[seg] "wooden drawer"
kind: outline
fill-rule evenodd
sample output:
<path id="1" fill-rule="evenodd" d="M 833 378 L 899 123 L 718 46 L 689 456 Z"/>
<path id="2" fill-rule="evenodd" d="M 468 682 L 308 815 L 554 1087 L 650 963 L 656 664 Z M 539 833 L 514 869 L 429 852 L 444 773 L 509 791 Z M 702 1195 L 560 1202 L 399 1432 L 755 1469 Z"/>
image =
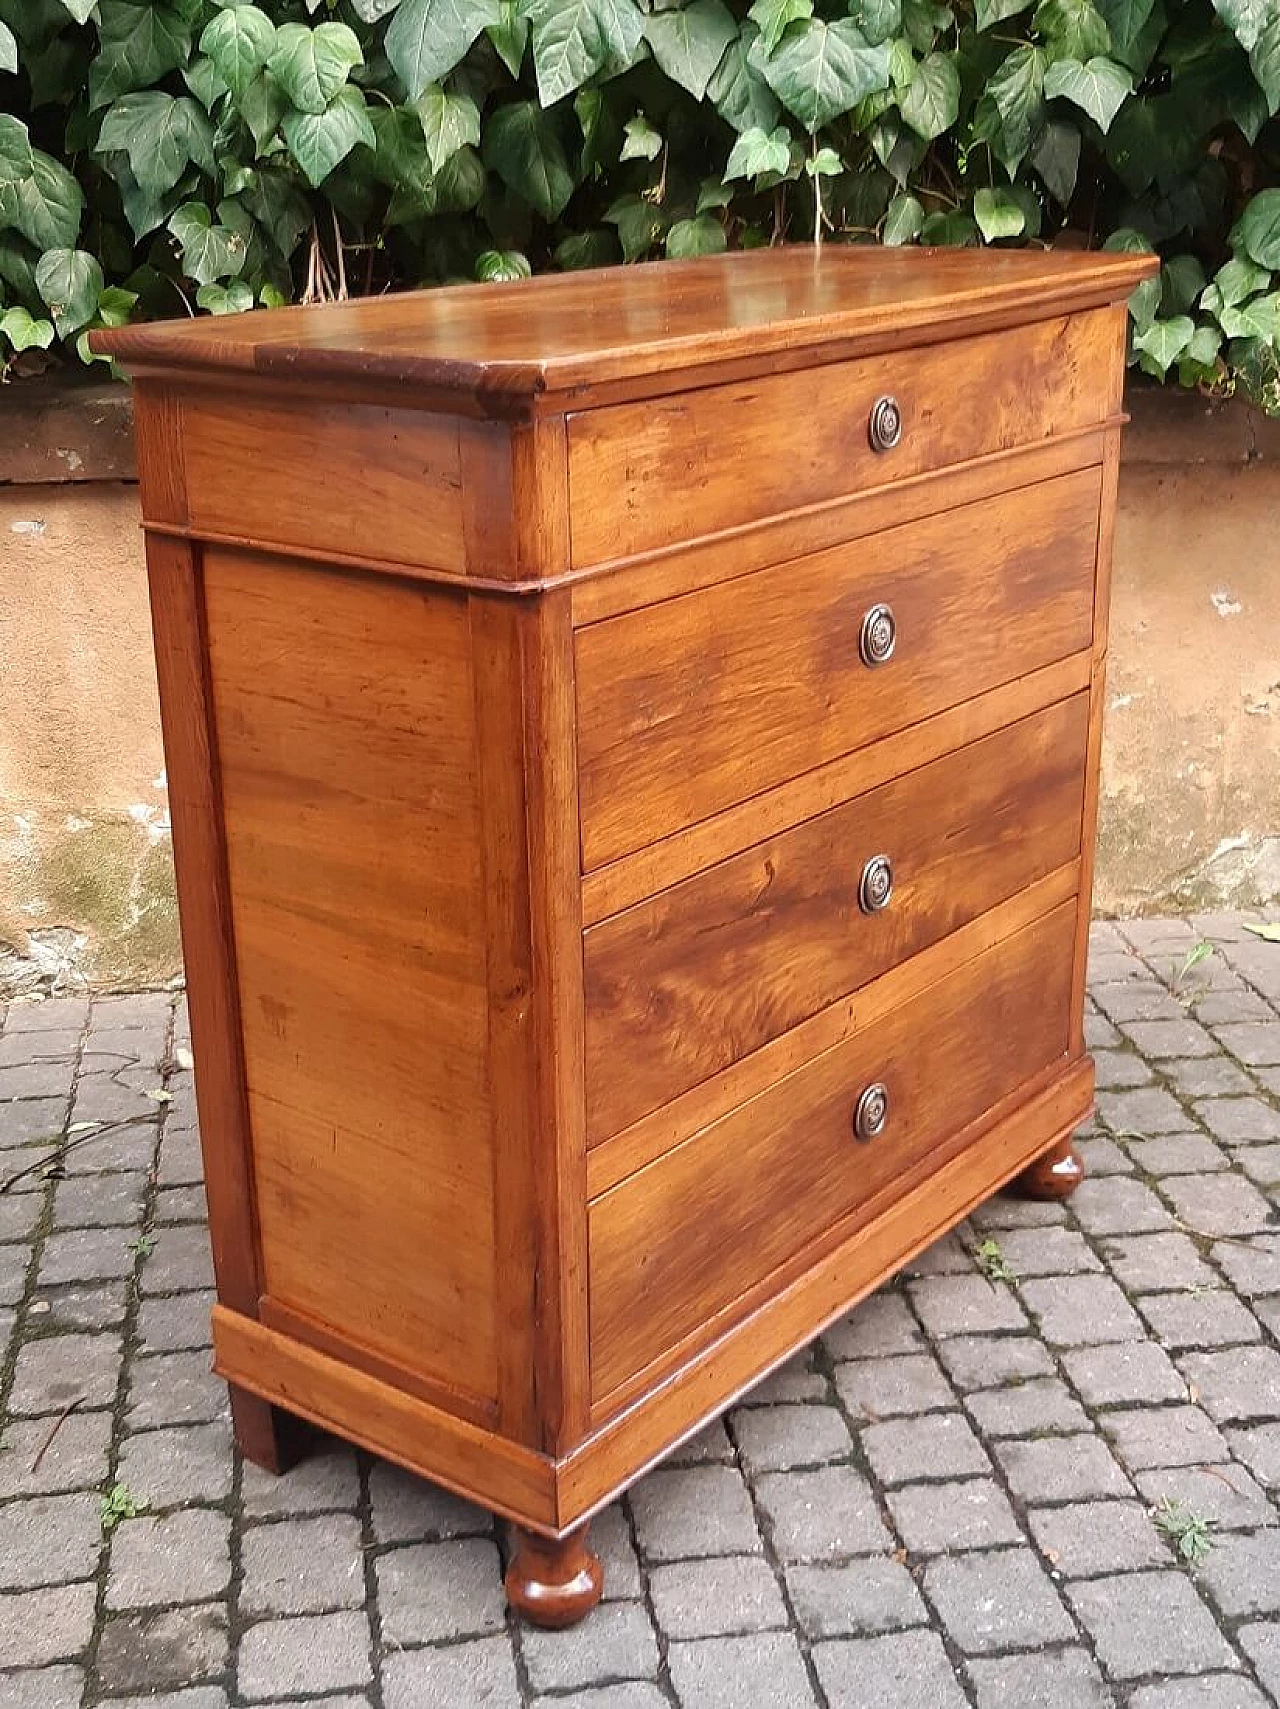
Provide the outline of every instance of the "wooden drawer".
<path id="1" fill-rule="evenodd" d="M 942 1151 L 950 1137 L 1068 1052 L 1075 905 L 1070 902 L 949 975 L 872 1027 L 847 1039 L 605 1194 L 591 1205 L 589 1231 L 591 1390 L 596 1405 L 655 1360 L 701 1331 L 709 1338 L 770 1274 L 843 1219 L 871 1207 L 873 1198 Z M 879 1137 L 863 1142 L 854 1137 L 853 1118 L 862 1091 L 875 1082 L 887 1087 L 890 1114 Z"/>
<path id="2" fill-rule="evenodd" d="M 1102 421 L 1116 406 L 1123 344 L 1119 317 L 1109 309 L 967 339 L 574 414 L 568 417 L 572 562 L 577 566 L 624 558 L 979 457 L 1036 443 Z M 872 409 L 882 396 L 893 396 L 900 410 L 901 438 L 891 451 L 873 452 L 868 434 Z"/>
<path id="3" fill-rule="evenodd" d="M 589 929 L 585 935 L 585 1028 L 588 1142 L 601 1141 L 1074 858 L 1079 850 L 1089 714 L 1083 692 L 771 838 Z M 879 855 L 892 862 L 892 895 L 881 911 L 866 912 L 858 896 L 865 865 Z"/>
<path id="4" fill-rule="evenodd" d="M 583 868 L 591 870 L 864 744 L 1088 646 L 1091 637 L 1101 473 L 1090 468 L 885 531 L 877 536 L 724 582 L 586 627 L 575 638 Z M 868 667 L 858 651 L 865 614 L 883 602 L 893 608 L 896 648 L 888 662 Z"/>

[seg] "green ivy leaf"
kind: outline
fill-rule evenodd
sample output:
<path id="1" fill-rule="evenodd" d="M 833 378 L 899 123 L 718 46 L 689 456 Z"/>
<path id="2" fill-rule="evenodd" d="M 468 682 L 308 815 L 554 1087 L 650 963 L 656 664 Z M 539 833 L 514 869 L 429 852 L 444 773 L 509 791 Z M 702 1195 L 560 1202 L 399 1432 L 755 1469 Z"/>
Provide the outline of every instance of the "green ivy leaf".
<path id="1" fill-rule="evenodd" d="M 16 305 L 0 313 L 0 334 L 8 340 L 16 354 L 33 347 L 47 349 L 52 344 L 55 333 L 54 325 L 47 319 L 34 319 L 25 307 Z"/>
<path id="2" fill-rule="evenodd" d="M 624 139 L 620 152 L 620 160 L 640 159 L 652 162 L 662 151 L 662 136 L 653 126 L 644 114 L 637 114 L 627 121 L 624 128 Z"/>
<path id="3" fill-rule="evenodd" d="M 1190 342 L 1178 360 L 1179 382 L 1184 385 L 1192 385 L 1215 374 L 1223 338 L 1216 328 L 1202 324 L 1197 326 Z"/>
<path id="4" fill-rule="evenodd" d="M 276 46 L 276 27 L 266 15 L 253 4 L 234 4 L 217 13 L 202 33 L 199 46 L 217 69 L 224 82 L 237 98 L 242 97 L 268 62 Z"/>
<path id="5" fill-rule="evenodd" d="M 678 9 L 654 13 L 644 20 L 644 33 L 656 60 L 665 74 L 699 100 L 703 98 L 712 76 L 737 32 L 735 20 L 720 0 L 692 0 L 691 4 Z"/>
<path id="6" fill-rule="evenodd" d="M 976 0 L 975 15 L 976 28 L 981 32 L 988 30 L 995 24 L 1029 9 L 1034 0 Z"/>
<path id="7" fill-rule="evenodd" d="M 121 94 L 150 86 L 187 61 L 192 43 L 191 27 L 180 13 L 170 6 L 146 0 L 101 0 L 99 29 L 100 51 L 90 68 L 90 110 L 107 105 Z"/>
<path id="8" fill-rule="evenodd" d="M 625 261 L 635 261 L 649 253 L 666 232 L 668 221 L 662 212 L 637 195 L 627 195 L 615 202 L 605 214 L 605 221 L 616 226 Z"/>
<path id="9" fill-rule="evenodd" d="M 914 242 L 919 236 L 924 223 L 924 212 L 921 204 L 914 195 L 900 193 L 892 199 L 886 212 L 881 232 L 881 240 L 886 246 L 895 247 Z"/>
<path id="10" fill-rule="evenodd" d="M 1064 209 L 1070 202 L 1077 182 L 1081 145 L 1080 132 L 1073 124 L 1051 119 L 1045 126 L 1032 152 L 1032 163 L 1045 186 Z"/>
<path id="11" fill-rule="evenodd" d="M 1102 15 L 1091 0 L 1041 0 L 1034 17 L 1034 26 L 1048 41 L 1050 49 L 1046 56 L 1049 60 L 1066 58 L 1084 61 L 1099 55 L 1106 55 L 1111 49 L 1110 31 Z"/>
<path id="12" fill-rule="evenodd" d="M 830 24 L 812 18 L 801 29 L 790 31 L 775 54 L 764 62 L 763 72 L 773 91 L 812 135 L 868 96 L 890 86 L 890 53 L 887 45 L 872 46 L 855 24 L 846 19 Z"/>
<path id="13" fill-rule="evenodd" d="M 1203 267 L 1195 255 L 1184 253 L 1170 258 L 1164 265 L 1160 273 L 1161 293 L 1160 313 L 1170 317 L 1187 312 L 1198 300 L 1206 287 L 1206 279 Z"/>
<path id="14" fill-rule="evenodd" d="M 1146 329 L 1134 331 L 1133 344 L 1141 356 L 1140 365 L 1144 370 L 1162 379 L 1169 368 L 1189 346 L 1195 330 L 1194 322 L 1188 317 L 1180 316 L 1168 320 L 1154 319 Z"/>
<path id="15" fill-rule="evenodd" d="M 92 15 L 97 0 L 60 0 L 63 6 L 78 25 L 84 25 Z"/>
<path id="16" fill-rule="evenodd" d="M 318 187 L 361 141 L 372 149 L 376 146 L 376 138 L 361 91 L 350 84 L 343 86 L 323 113 L 288 112 L 282 122 L 282 131 L 291 152 L 312 187 Z"/>
<path id="17" fill-rule="evenodd" d="M 138 293 L 118 287 L 107 287 L 100 292 L 97 307 L 96 320 L 104 327 L 117 327 L 127 324 L 138 301 Z"/>
<path id="18" fill-rule="evenodd" d="M 567 204 L 575 186 L 565 151 L 553 120 L 534 100 L 500 106 L 488 119 L 483 140 L 484 161 L 516 195 L 522 197 L 548 221 L 558 218 Z"/>
<path id="19" fill-rule="evenodd" d="M 196 295 L 197 305 L 215 316 L 245 312 L 254 306 L 254 297 L 251 289 L 243 280 L 235 279 L 224 284 L 214 283 L 201 286 Z"/>
<path id="20" fill-rule="evenodd" d="M 34 173 L 34 154 L 26 125 L 12 115 L 0 112 L 0 223 L 12 215 L 6 215 L 6 195 L 12 198 L 18 187 Z"/>
<path id="21" fill-rule="evenodd" d="M 916 134 L 927 140 L 935 139 L 955 123 L 960 111 L 961 83 L 954 56 L 933 51 L 916 65 L 910 85 L 899 102 L 900 115 Z"/>
<path id="22" fill-rule="evenodd" d="M 35 280 L 42 299 L 50 309 L 59 336 L 66 337 L 88 322 L 95 312 L 105 282 L 101 266 L 95 257 L 83 251 L 57 247 L 45 252 L 35 269 Z"/>
<path id="23" fill-rule="evenodd" d="M 17 73 L 19 66 L 17 41 L 8 25 L 0 19 L 0 73 Z"/>
<path id="24" fill-rule="evenodd" d="M 764 52 L 769 55 L 774 51 L 790 23 L 813 17 L 813 0 L 754 0 L 747 14 L 758 27 Z"/>
<path id="25" fill-rule="evenodd" d="M 486 26 L 485 33 L 513 78 L 519 78 L 530 31 L 529 20 L 521 8 L 518 0 L 499 0 L 499 18 L 497 22 Z"/>
<path id="26" fill-rule="evenodd" d="M 78 181 L 59 163 L 38 149 L 32 151 L 32 171 L 12 192 L 12 208 L 0 207 L 0 212 L 39 250 L 75 247 L 85 200 Z"/>
<path id="27" fill-rule="evenodd" d="M 897 36 L 903 27 L 902 0 L 849 0 L 848 11 L 850 17 L 871 44 L 876 45 Z"/>
<path id="28" fill-rule="evenodd" d="M 707 92 L 718 113 L 739 133 L 752 128 L 772 130 L 780 117 L 781 107 L 753 61 L 753 51 L 763 44 L 754 24 L 748 20 L 731 43 L 710 81 Z"/>
<path id="29" fill-rule="evenodd" d="M 955 247 L 966 247 L 978 245 L 979 237 L 978 228 L 972 217 L 961 210 L 949 210 L 945 212 L 936 212 L 927 216 L 921 231 L 922 244 Z"/>
<path id="30" fill-rule="evenodd" d="M 1273 292 L 1266 295 L 1255 297 L 1237 307 L 1224 307 L 1218 317 L 1222 330 L 1228 338 L 1258 338 L 1274 342 L 1280 339 L 1280 293 Z"/>
<path id="31" fill-rule="evenodd" d="M 188 202 L 181 205 L 168 220 L 168 228 L 181 247 L 186 273 L 199 284 L 209 284 L 240 272 L 245 262 L 246 247 L 243 237 L 226 226 L 215 224 L 207 206 L 198 202 Z"/>
<path id="32" fill-rule="evenodd" d="M 352 7 L 358 17 L 365 23 L 376 23 L 396 9 L 401 0 L 351 0 Z"/>
<path id="33" fill-rule="evenodd" d="M 632 61 L 644 36 L 645 17 L 632 0 L 534 0 L 529 9 L 532 26 L 534 60 L 540 100 L 547 108 L 602 71 L 624 67 Z"/>
<path id="34" fill-rule="evenodd" d="M 1234 307 L 1250 296 L 1266 287 L 1271 277 L 1270 271 L 1244 257 L 1237 257 L 1228 262 L 1216 273 L 1212 282 L 1205 287 L 1200 299 L 1200 306 L 1216 315 L 1221 309 Z"/>
<path id="35" fill-rule="evenodd" d="M 1044 58 L 1041 50 L 1035 46 L 1025 45 L 1016 48 L 1009 54 L 988 81 L 986 93 L 998 118 L 999 156 L 1011 171 L 1026 153 L 1040 121 L 1044 94 Z"/>
<path id="36" fill-rule="evenodd" d="M 1009 189 L 1001 187 L 979 189 L 974 196 L 973 209 L 975 220 L 986 243 L 992 243 L 1001 238 L 1013 238 L 1023 234 L 1026 224 L 1025 212 L 1018 200 Z"/>
<path id="37" fill-rule="evenodd" d="M 518 251 L 499 251 L 491 250 L 482 253 L 476 260 L 474 275 L 478 282 L 504 282 L 531 277 L 533 269 L 524 254 Z"/>
<path id="38" fill-rule="evenodd" d="M 1269 18 L 1249 53 L 1250 67 L 1265 97 L 1268 114 L 1274 115 L 1280 107 L 1280 13 L 1275 13 Z M 1245 133 L 1252 140 L 1260 126 L 1252 130 L 1242 123 Z"/>
<path id="39" fill-rule="evenodd" d="M 615 235 L 607 230 L 597 228 L 565 238 L 557 247 L 554 253 L 556 264 L 564 270 L 579 270 L 613 264 L 619 260 L 619 246 Z"/>
<path id="40" fill-rule="evenodd" d="M 313 28 L 289 22 L 279 28 L 267 64 L 289 101 L 304 114 L 323 115 L 333 99 L 344 86 L 352 69 L 363 62 L 363 55 L 358 39 L 347 25 L 328 21 Z"/>
<path id="41" fill-rule="evenodd" d="M 412 102 L 429 83 L 440 81 L 460 63 L 483 29 L 501 26 L 502 16 L 498 0 L 402 0 L 386 32 L 384 50 Z"/>
<path id="42" fill-rule="evenodd" d="M 1105 57 L 1093 57 L 1083 64 L 1071 59 L 1058 60 L 1046 68 L 1043 91 L 1048 98 L 1065 98 L 1086 112 L 1105 134 L 1123 102 L 1133 89 L 1133 78 L 1124 67 Z"/>
<path id="43" fill-rule="evenodd" d="M 1161 284 L 1158 276 L 1143 280 L 1134 290 L 1128 300 L 1128 310 L 1137 332 L 1145 331 L 1152 324 L 1158 310 L 1161 294 Z M 1153 246 L 1147 237 L 1133 228 L 1121 227 L 1111 234 L 1102 246 L 1104 250 L 1110 252 L 1145 254 L 1153 254 Z"/>
<path id="44" fill-rule="evenodd" d="M 935 3 L 935 0 L 902 0 L 902 28 L 906 39 L 915 50 L 922 54 L 931 50 L 939 34 L 954 27 L 954 15 L 950 7 Z M 1020 0 L 1020 10 L 1031 0 Z"/>
<path id="45" fill-rule="evenodd" d="M 254 218 L 265 231 L 282 258 L 288 260 L 311 222 L 311 209 L 290 175 L 284 171 L 265 167 L 252 174 L 243 192 L 244 202 Z"/>
<path id="46" fill-rule="evenodd" d="M 463 146 L 478 145 L 480 141 L 480 119 L 479 110 L 469 96 L 449 94 L 439 84 L 431 84 L 425 89 L 414 104 L 426 139 L 428 157 L 432 172 L 438 172 L 446 160 Z"/>
<path id="47" fill-rule="evenodd" d="M 734 143 L 724 173 L 725 180 L 753 177 L 766 173 L 785 174 L 790 163 L 790 135 L 785 127 L 778 127 L 768 133 L 758 127 L 741 134 Z"/>
<path id="48" fill-rule="evenodd" d="M 678 220 L 671 228 L 667 236 L 665 247 L 668 258 L 679 259 L 724 252 L 728 245 L 721 223 L 709 214 L 689 219 Z"/>
<path id="49" fill-rule="evenodd" d="M 1242 250 L 1247 258 L 1258 265 L 1271 271 L 1280 270 L 1280 189 L 1266 189 L 1255 195 L 1246 206 L 1231 234 L 1232 247 Z"/>
<path id="50" fill-rule="evenodd" d="M 1137 75 L 1146 66 L 1134 63 L 1135 56 L 1155 9 L 1155 0 L 1098 0 L 1098 9 L 1106 24 L 1110 37 L 1110 53 Z"/>
<path id="51" fill-rule="evenodd" d="M 264 151 L 277 131 L 289 105 L 283 90 L 269 71 L 265 71 L 248 87 L 239 103 L 240 113 L 251 133 L 259 152 Z"/>
<path id="52" fill-rule="evenodd" d="M 1213 0 L 1215 10 L 1245 50 L 1250 51 L 1254 46 L 1263 28 L 1275 11 L 1271 0 Z"/>
<path id="53" fill-rule="evenodd" d="M 154 200 L 172 188 L 192 160 L 210 175 L 215 171 L 212 130 L 204 113 L 191 97 L 175 98 L 159 90 L 142 90 L 118 98 L 104 116 L 98 140 L 98 151 L 120 151 L 126 153 L 139 188 Z"/>

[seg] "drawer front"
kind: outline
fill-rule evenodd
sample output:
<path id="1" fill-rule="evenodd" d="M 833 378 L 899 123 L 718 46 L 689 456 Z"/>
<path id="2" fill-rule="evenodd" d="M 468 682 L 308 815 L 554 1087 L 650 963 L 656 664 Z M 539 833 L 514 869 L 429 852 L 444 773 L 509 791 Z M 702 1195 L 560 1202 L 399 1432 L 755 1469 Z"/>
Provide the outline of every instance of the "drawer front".
<path id="1" fill-rule="evenodd" d="M 989 335 L 570 415 L 568 421 L 572 555 L 575 566 L 625 558 L 996 452 L 1033 444 L 1102 421 L 1115 407 L 1123 348 L 1123 311 L 1102 310 Z M 876 402 L 892 397 L 899 411 L 900 435 L 892 448 L 877 452 L 870 439 Z"/>
<path id="2" fill-rule="evenodd" d="M 597 1199 L 590 1208 L 589 1240 L 592 1394 L 596 1403 L 721 1313 L 726 1322 L 736 1301 L 841 1219 L 857 1211 L 1008 1094 L 1067 1053 L 1076 904 L 1071 901 L 946 977 L 878 1023 L 824 1054 Z M 855 1114 L 864 1091 L 878 1084 L 887 1089 L 888 1119 L 876 1137 L 855 1137 Z"/>
<path id="3" fill-rule="evenodd" d="M 589 1143 L 601 1141 L 1074 858 L 1079 852 L 1090 697 L 1079 694 L 757 845 L 589 929 L 585 935 L 587 1121 Z M 892 886 L 886 902 L 880 893 L 886 870 Z"/>
<path id="4" fill-rule="evenodd" d="M 1083 649 L 1091 638 L 1101 470 L 1090 468 L 898 527 L 861 541 L 757 572 L 589 626 L 576 633 L 577 724 L 584 868 L 591 870 L 926 716 Z M 874 663 L 873 642 L 887 633 L 872 614 L 888 606 L 897 637 L 888 661 Z"/>

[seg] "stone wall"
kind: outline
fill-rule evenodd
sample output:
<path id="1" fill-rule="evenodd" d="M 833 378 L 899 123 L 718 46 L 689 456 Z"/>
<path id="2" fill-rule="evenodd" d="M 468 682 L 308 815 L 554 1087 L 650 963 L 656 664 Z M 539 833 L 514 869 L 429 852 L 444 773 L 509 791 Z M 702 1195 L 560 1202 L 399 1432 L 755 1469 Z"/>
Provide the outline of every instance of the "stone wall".
<path id="1" fill-rule="evenodd" d="M 160 738 L 125 389 L 41 382 L 10 386 L 0 404 L 0 990 L 142 986 L 172 978 L 180 961 Z M 1116 546 L 1112 651 L 1096 903 L 1107 914 L 1255 905 L 1280 898 L 1280 527 L 1280 427 L 1244 407 L 1152 390 L 1135 390 L 1122 477 Z"/>

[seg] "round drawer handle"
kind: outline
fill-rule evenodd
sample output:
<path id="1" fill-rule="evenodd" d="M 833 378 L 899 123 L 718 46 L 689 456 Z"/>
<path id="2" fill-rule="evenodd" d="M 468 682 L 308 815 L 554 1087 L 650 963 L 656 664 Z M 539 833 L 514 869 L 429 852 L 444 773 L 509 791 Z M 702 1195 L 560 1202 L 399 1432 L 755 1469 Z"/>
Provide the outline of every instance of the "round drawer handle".
<path id="1" fill-rule="evenodd" d="M 890 858 L 886 855 L 875 855 L 865 862 L 860 879 L 858 896 L 860 909 L 867 914 L 874 914 L 886 908 L 891 898 L 893 889 L 893 872 Z"/>
<path id="2" fill-rule="evenodd" d="M 875 1082 L 865 1088 L 858 1099 L 853 1118 L 853 1131 L 858 1140 L 868 1142 L 882 1133 L 886 1127 L 889 1113 L 889 1096 L 887 1087 L 882 1082 Z"/>
<path id="3" fill-rule="evenodd" d="M 888 604 L 880 603 L 871 607 L 863 617 L 859 638 L 859 653 L 863 663 L 872 668 L 885 663 L 892 657 L 896 643 L 896 622 L 892 608 Z"/>
<path id="4" fill-rule="evenodd" d="M 898 446 L 902 433 L 902 417 L 899 404 L 894 397 L 887 395 L 881 397 L 873 404 L 869 419 L 868 436 L 871 449 L 878 454 L 887 452 Z"/>

